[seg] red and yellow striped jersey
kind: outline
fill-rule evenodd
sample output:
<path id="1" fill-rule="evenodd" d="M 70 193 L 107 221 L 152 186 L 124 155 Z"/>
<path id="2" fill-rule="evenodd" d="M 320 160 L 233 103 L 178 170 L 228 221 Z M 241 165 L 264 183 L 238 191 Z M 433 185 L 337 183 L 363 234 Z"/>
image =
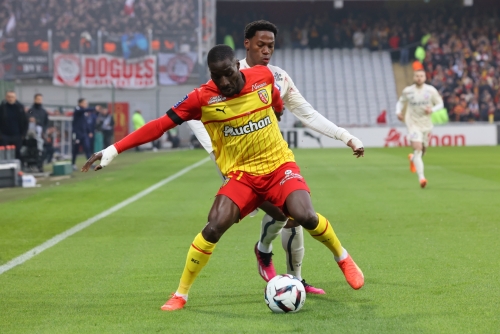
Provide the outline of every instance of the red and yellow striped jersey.
<path id="1" fill-rule="evenodd" d="M 224 175 L 234 171 L 243 171 L 253 175 L 264 175 L 270 173 L 286 162 L 294 162 L 294 156 L 282 136 L 278 126 L 278 122 L 273 109 L 273 105 L 280 112 L 283 106 L 279 91 L 274 84 L 274 77 L 266 66 L 255 66 L 248 69 L 241 70 L 245 78 L 245 84 L 241 92 L 237 95 L 230 97 L 223 96 L 211 80 L 206 84 L 194 90 L 172 108 L 176 115 L 185 121 L 193 119 L 202 121 L 211 139 L 217 164 Z"/>

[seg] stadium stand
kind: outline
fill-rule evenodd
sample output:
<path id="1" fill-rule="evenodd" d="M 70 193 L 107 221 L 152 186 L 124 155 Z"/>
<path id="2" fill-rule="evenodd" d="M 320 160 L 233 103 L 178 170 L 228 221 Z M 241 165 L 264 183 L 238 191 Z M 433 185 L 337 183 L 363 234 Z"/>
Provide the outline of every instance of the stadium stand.
<path id="1" fill-rule="evenodd" d="M 100 29 L 115 33 L 122 33 L 128 30 L 139 31 L 144 31 L 149 28 L 159 32 L 166 32 L 192 30 L 196 28 L 195 1 L 191 0 L 144 0 L 127 7 L 126 1 L 108 1 L 104 0 L 82 1 L 54 0 L 50 1 L 10 0 L 3 3 L 0 20 L 8 20 L 7 13 L 16 13 L 15 28 L 12 32 L 21 34 L 39 30 L 51 29 L 71 33 L 80 33 L 84 31 L 94 34 Z"/>
<path id="2" fill-rule="evenodd" d="M 393 110 L 397 100 L 394 76 L 389 52 L 385 51 L 377 52 L 371 52 L 366 49 L 345 49 L 277 49 L 273 57 L 273 64 L 286 70 L 289 74 L 305 98 L 323 115 L 340 125 L 347 126 L 370 126 L 376 124 L 376 119 L 382 110 Z M 293 126 L 296 119 L 291 115 L 285 114 L 282 120 L 284 126 Z M 245 51 L 239 48 L 236 53 L 239 59 L 245 58 Z M 392 113 L 388 113 L 388 122 L 395 122 L 396 120 Z"/>
<path id="3" fill-rule="evenodd" d="M 235 41 L 243 41 L 243 23 L 265 17 L 278 24 L 280 30 L 272 63 L 288 71 L 297 86 L 312 105 L 331 120 L 343 125 L 376 125 L 376 116 L 386 109 L 388 124 L 396 124 L 394 109 L 398 94 L 391 60 L 400 62 L 405 66 L 413 56 L 416 46 L 422 44 L 426 53 L 424 64 L 429 82 L 437 88 L 443 97 L 451 121 L 500 121 L 500 22 L 495 10 L 471 9 L 455 6 L 444 6 L 411 11 L 390 11 L 383 9 L 347 11 L 336 11 L 331 8 L 311 14 L 309 8 L 303 8 L 295 21 L 288 20 L 288 15 L 274 16 L 269 7 L 246 11 L 242 8 L 237 14 L 229 8 L 230 16 L 221 11 L 218 19 L 221 26 L 220 33 L 231 33 Z M 295 122 L 284 117 L 284 122 L 288 125 Z M 287 9 L 281 9 L 297 12 L 297 7 Z M 405 86 L 412 81 L 409 74 Z"/>

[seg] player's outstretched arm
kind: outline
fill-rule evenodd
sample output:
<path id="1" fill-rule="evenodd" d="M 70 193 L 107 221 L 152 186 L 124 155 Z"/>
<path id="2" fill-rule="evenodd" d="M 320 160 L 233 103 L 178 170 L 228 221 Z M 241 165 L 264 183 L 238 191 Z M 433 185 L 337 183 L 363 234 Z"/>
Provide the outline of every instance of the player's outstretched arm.
<path id="1" fill-rule="evenodd" d="M 170 109 L 166 115 L 148 123 L 139 129 L 133 132 L 118 142 L 108 147 L 102 151 L 95 153 L 89 158 L 81 170 L 83 172 L 87 172 L 95 162 L 100 161 L 100 164 L 94 168 L 95 171 L 99 170 L 106 166 L 120 153 L 127 150 L 155 140 L 159 138 L 167 131 L 173 128 L 177 125 L 169 115 Z"/>
<path id="2" fill-rule="evenodd" d="M 285 92 L 283 99 L 285 106 L 308 128 L 323 135 L 342 141 L 348 146 L 352 148 L 354 153 L 357 157 L 364 156 L 363 142 L 351 134 L 345 129 L 338 126 L 326 118 L 313 108 L 310 104 L 301 94 L 288 74 L 284 71 L 285 81 Z"/>

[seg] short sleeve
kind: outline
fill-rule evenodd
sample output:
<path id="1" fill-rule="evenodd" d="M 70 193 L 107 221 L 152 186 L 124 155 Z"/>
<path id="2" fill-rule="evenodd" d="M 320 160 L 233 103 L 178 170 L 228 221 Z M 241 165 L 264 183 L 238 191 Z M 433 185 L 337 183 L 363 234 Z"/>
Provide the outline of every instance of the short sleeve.
<path id="1" fill-rule="evenodd" d="M 273 73 L 266 67 L 271 77 L 272 85 L 272 105 L 274 108 L 275 112 L 282 112 L 284 108 L 283 106 L 283 102 L 280 95 L 280 91 L 278 87 L 276 85 L 275 79 Z"/>
<path id="2" fill-rule="evenodd" d="M 195 120 L 201 120 L 201 105 L 199 97 L 199 89 L 195 89 L 181 100 L 174 105 L 171 109 L 182 121 Z"/>

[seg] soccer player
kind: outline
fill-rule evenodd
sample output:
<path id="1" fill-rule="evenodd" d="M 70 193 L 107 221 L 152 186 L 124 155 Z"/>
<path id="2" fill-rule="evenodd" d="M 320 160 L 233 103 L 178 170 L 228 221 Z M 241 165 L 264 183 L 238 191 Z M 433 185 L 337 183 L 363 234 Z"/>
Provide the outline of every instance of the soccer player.
<path id="1" fill-rule="evenodd" d="M 278 32 L 277 27 L 270 22 L 262 20 L 249 23 L 245 28 L 244 37 L 244 45 L 247 51 L 246 58 L 240 61 L 240 68 L 244 69 L 257 65 L 267 66 L 274 74 L 275 82 L 286 107 L 307 127 L 329 137 L 343 141 L 348 146 L 352 148 L 354 152 L 363 146 L 362 142 L 346 130 L 335 125 L 320 114 L 304 99 L 287 72 L 280 68 L 269 64 L 274 51 L 275 39 Z M 301 272 L 304 253 L 304 243 L 302 227 L 292 220 L 288 220 L 285 214 L 275 206 L 268 202 L 264 202 L 260 207 L 266 213 L 262 219 L 260 237 L 254 249 L 257 259 L 259 273 L 266 282 L 277 275 L 272 260 L 272 241 L 281 234 L 282 246 L 286 253 L 287 273 L 296 276 L 303 283 L 307 293 L 324 294 L 324 290 L 314 287 L 303 280 Z M 202 123 L 198 121 L 189 121 L 188 124 L 208 153 L 212 153 L 211 141 Z M 351 260 L 346 251 L 336 259 L 341 269 Z"/>
<path id="2" fill-rule="evenodd" d="M 275 112 L 282 112 L 283 105 L 271 71 L 262 65 L 240 71 L 239 63 L 230 47 L 223 45 L 217 45 L 209 51 L 207 58 L 212 80 L 191 92 L 180 102 L 167 111 L 166 115 L 153 121 L 102 151 L 94 154 L 81 170 L 86 172 L 95 161 L 101 160 L 95 171 L 107 165 L 120 153 L 131 148 L 157 139 L 166 131 L 188 120 L 197 119 L 203 122 L 210 136 L 217 164 L 224 175 L 228 176 L 228 180 L 219 190 L 208 216 L 208 222 L 191 244 L 177 291 L 172 296 L 160 309 L 167 311 L 182 309 L 187 302 L 189 290 L 199 273 L 207 263 L 217 243 L 227 229 L 251 212 L 266 200 L 279 208 L 307 230 L 313 237 L 324 245 L 337 257 L 344 253 L 341 244 L 327 219 L 314 211 L 310 198 L 309 189 L 294 160 L 294 156 L 280 133 Z M 360 288 L 364 282 L 363 273 L 352 261 L 347 269 Z M 365 153 L 361 147 L 355 152 L 359 157 Z"/>
<path id="3" fill-rule="evenodd" d="M 443 101 L 437 90 L 431 85 L 425 84 L 426 78 L 426 74 L 420 63 L 420 66 L 415 68 L 414 75 L 414 84 L 405 88 L 396 105 L 396 114 L 399 120 L 405 122 L 408 130 L 408 136 L 414 151 L 408 156 L 410 163 L 410 169 L 412 173 L 417 173 L 421 188 L 425 188 L 428 183 L 424 175 L 424 164 L 422 158 L 429 143 L 430 133 L 433 127 L 431 119 L 431 114 L 442 109 L 444 106 Z M 406 104 L 406 113 L 403 117 L 403 110 Z"/>

